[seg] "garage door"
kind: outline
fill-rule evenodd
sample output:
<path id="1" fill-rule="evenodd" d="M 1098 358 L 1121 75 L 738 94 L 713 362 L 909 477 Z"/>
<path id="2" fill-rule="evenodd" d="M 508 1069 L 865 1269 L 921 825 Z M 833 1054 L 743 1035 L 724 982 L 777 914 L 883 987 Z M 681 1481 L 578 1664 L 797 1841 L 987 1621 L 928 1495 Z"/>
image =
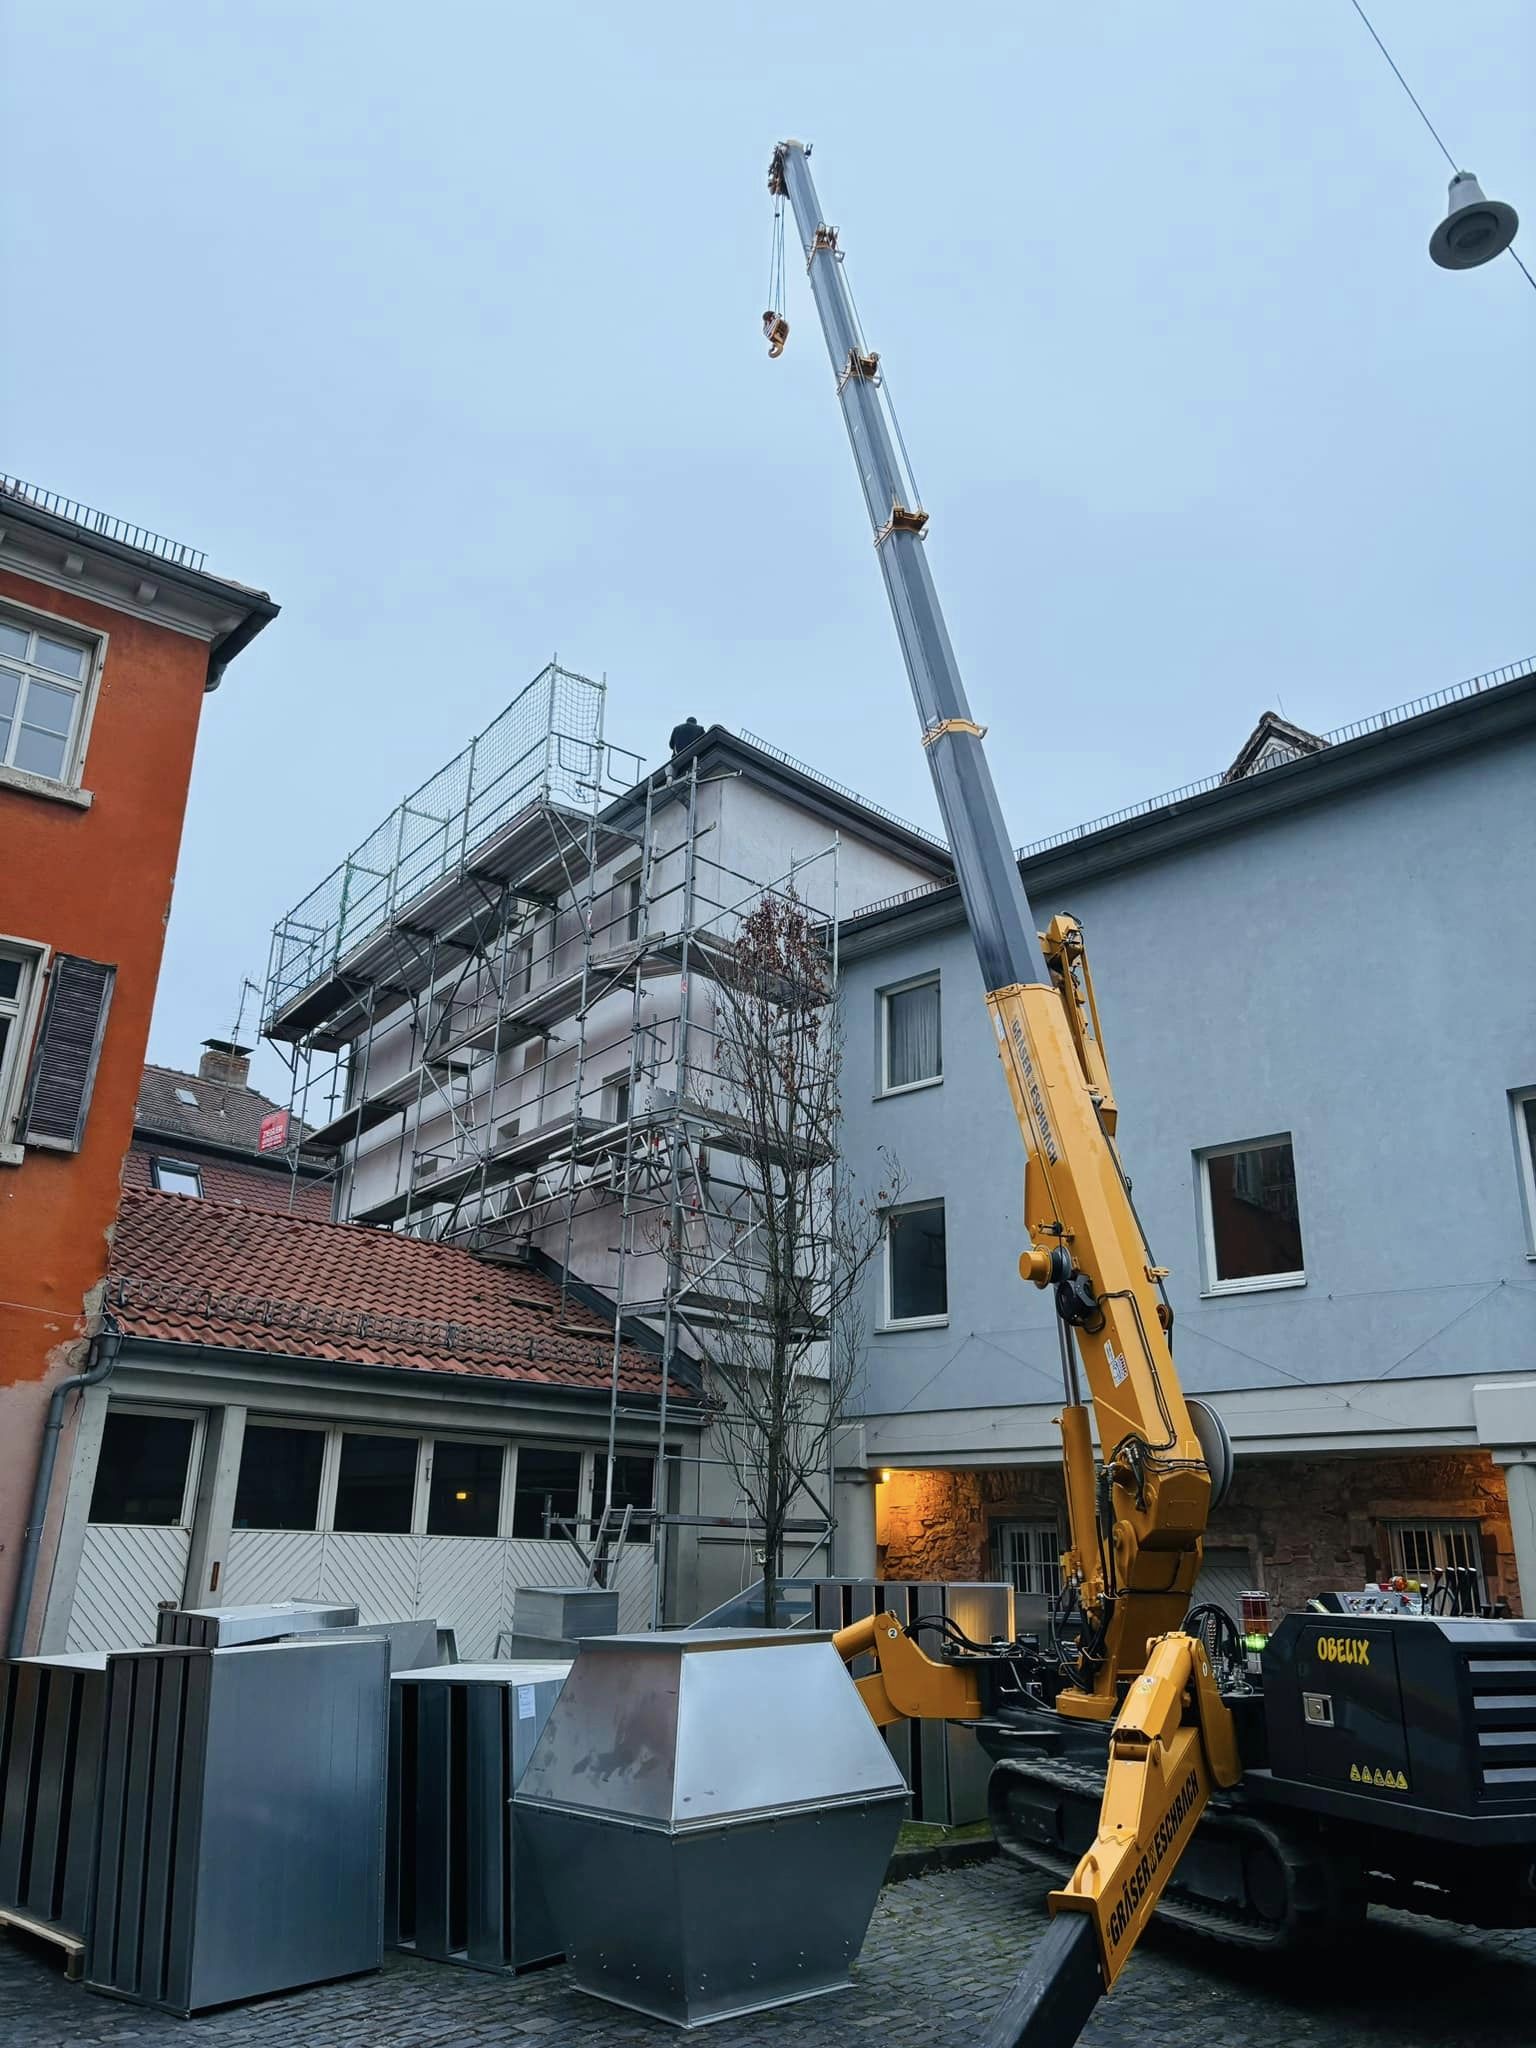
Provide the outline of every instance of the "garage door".
<path id="1" fill-rule="evenodd" d="M 1252 1589 L 1253 1566 L 1246 1548 L 1208 1546 L 1205 1550 L 1201 1570 L 1196 1583 L 1192 1604 L 1216 1604 L 1226 1610 L 1236 1622 L 1241 1622 L 1240 1595 Z"/>

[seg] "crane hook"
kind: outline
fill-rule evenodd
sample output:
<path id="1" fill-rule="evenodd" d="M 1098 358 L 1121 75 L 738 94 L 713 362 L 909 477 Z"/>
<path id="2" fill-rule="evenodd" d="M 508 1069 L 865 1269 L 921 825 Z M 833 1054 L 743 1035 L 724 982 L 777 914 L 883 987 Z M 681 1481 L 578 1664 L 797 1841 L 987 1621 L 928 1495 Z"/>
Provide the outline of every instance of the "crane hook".
<path id="1" fill-rule="evenodd" d="M 782 355 L 789 333 L 789 323 L 783 315 L 770 308 L 763 314 L 763 331 L 769 343 L 769 356 L 773 360 Z"/>

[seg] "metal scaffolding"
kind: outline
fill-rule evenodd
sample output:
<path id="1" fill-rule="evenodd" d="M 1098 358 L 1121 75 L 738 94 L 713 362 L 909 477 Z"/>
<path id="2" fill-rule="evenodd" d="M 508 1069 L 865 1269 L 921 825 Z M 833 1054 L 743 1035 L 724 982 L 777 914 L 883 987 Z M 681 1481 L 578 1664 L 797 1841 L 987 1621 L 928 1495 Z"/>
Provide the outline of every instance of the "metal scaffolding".
<path id="1" fill-rule="evenodd" d="M 817 899 L 830 995 L 836 980 L 838 840 L 768 880 L 743 874 L 722 856 L 719 777 L 701 776 L 697 762 L 643 778 L 640 760 L 604 738 L 605 686 L 550 666 L 460 755 L 397 810 L 274 930 L 262 1028 L 291 1066 L 289 1160 L 328 1166 L 338 1220 L 401 1230 L 503 1259 L 545 1258 L 558 1269 L 563 1298 L 611 1305 L 613 1366 L 600 1554 L 613 1504 L 621 1352 L 626 1326 L 648 1324 L 669 1364 L 681 1345 L 707 1357 L 711 1321 L 751 1314 L 751 1304 L 706 1284 L 709 1245 L 729 1246 L 740 1274 L 741 1203 L 753 1133 L 719 1078 L 717 999 L 743 919 L 770 896 Z M 669 1372 L 662 1370 L 652 1503 L 633 1517 L 656 1545 L 658 1619 L 669 1521 L 664 1493 Z"/>

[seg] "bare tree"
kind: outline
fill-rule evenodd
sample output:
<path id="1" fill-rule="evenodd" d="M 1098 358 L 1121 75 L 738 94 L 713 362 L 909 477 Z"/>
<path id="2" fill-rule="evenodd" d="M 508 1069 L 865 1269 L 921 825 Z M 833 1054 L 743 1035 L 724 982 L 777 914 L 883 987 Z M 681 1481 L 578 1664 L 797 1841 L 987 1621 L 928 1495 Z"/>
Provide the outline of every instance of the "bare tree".
<path id="1" fill-rule="evenodd" d="M 714 1313 L 697 1328 L 721 1445 L 763 1535 L 762 1615 L 772 1627 L 787 1524 L 796 1505 L 833 1512 L 826 1486 L 832 1439 L 848 1418 L 861 1367 L 863 1278 L 880 1245 L 883 1209 L 900 1194 L 901 1171 L 889 1160 L 879 1189 L 861 1191 L 839 1157 L 843 1035 L 822 927 L 792 890 L 771 892 L 745 917 L 735 941 L 718 957 L 711 1087 L 715 1113 L 731 1135 L 712 1155 L 710 1195 L 674 1245 L 685 1288 L 710 1304 Z"/>

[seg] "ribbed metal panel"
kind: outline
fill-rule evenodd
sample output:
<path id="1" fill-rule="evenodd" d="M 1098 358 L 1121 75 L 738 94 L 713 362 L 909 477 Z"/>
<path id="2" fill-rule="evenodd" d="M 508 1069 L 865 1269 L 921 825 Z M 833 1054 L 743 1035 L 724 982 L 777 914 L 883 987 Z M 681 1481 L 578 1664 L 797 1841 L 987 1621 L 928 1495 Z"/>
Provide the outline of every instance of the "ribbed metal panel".
<path id="1" fill-rule="evenodd" d="M 182 2013 L 377 1967 L 381 1959 L 388 1645 L 378 1638 L 329 1638 L 323 1633 L 288 1642 L 215 1649 L 169 1646 L 108 1657 L 93 1906 L 87 1937 L 86 1980 L 94 1988 Z"/>
<path id="2" fill-rule="evenodd" d="M 1500 1643 L 1488 1640 L 1463 1657 L 1476 1743 L 1477 1792 L 1480 1798 L 1507 1799 L 1536 1790 L 1536 1644 L 1529 1642 Z"/>
<path id="3" fill-rule="evenodd" d="M 0 1665 L 0 1909 L 12 1909 L 69 1935 L 81 1936 L 86 1923 L 106 1675 L 105 1653 L 31 1657 Z"/>
<path id="4" fill-rule="evenodd" d="M 571 1666 L 564 1662 L 451 1666 L 397 1673 L 391 1688 L 389 1843 L 386 1918 L 391 1943 L 432 1959 L 509 1972 L 559 1955 L 560 1948 L 526 1843 L 526 1828 L 510 1804 Z"/>

